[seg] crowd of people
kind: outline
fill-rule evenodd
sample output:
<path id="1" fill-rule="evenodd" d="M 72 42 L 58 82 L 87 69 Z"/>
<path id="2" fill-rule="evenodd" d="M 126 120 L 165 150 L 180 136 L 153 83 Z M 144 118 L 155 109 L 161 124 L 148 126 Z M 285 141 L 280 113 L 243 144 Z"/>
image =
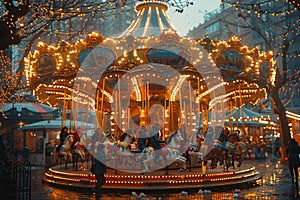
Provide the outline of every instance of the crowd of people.
<path id="1" fill-rule="evenodd" d="M 262 159 L 274 156 L 276 157 L 280 157 L 281 156 L 280 149 L 280 142 L 279 138 L 269 139 L 265 139 L 261 138 L 261 139 L 252 141 L 248 140 L 249 146 L 250 144 L 250 149 L 254 154 L 256 159 Z"/>

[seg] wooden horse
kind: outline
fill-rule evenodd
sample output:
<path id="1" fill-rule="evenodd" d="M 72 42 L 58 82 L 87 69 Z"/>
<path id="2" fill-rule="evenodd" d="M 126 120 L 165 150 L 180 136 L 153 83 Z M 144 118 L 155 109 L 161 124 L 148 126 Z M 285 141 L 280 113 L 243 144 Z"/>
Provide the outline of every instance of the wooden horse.
<path id="1" fill-rule="evenodd" d="M 127 166 L 130 165 L 130 160 L 135 160 L 135 156 L 130 152 L 130 145 L 132 142 L 132 136 L 126 132 L 122 134 L 117 142 L 117 143 L 114 144 L 114 151 L 117 158 L 116 166 L 116 170 L 118 168 L 118 164 L 122 164 L 123 163 L 123 159 L 125 159 L 125 163 Z"/>
<path id="2" fill-rule="evenodd" d="M 238 162 L 237 167 L 240 167 L 242 163 L 243 159 L 243 155 L 245 155 L 249 149 L 248 145 L 240 140 L 239 134 L 235 133 L 228 136 L 228 141 L 229 145 L 232 144 L 230 147 L 231 147 L 228 152 L 231 156 L 231 165 L 234 169 L 235 168 L 234 161 L 237 160 Z"/>
<path id="3" fill-rule="evenodd" d="M 227 140 L 227 136 L 225 134 L 224 129 L 223 129 L 220 127 L 216 127 L 216 133 L 213 132 L 212 127 L 206 134 L 206 136 L 200 151 L 203 156 L 204 165 L 206 165 L 209 159 L 211 161 L 210 168 L 213 169 L 218 166 L 217 165 L 218 161 L 220 161 L 222 165 L 223 163 L 223 158 L 225 153 L 226 155 L 226 152 L 223 147 L 224 142 Z"/>
<path id="4" fill-rule="evenodd" d="M 74 156 L 73 163 L 73 167 L 75 167 L 77 171 L 78 167 L 78 158 L 80 158 L 81 163 L 82 161 L 83 167 L 80 169 L 84 170 L 88 169 L 87 168 L 86 151 L 85 147 L 86 143 L 86 134 L 81 134 L 80 139 L 80 140 L 75 143 L 73 147 L 73 152 Z"/>
<path id="5" fill-rule="evenodd" d="M 192 161 L 193 156 L 194 158 L 194 162 L 198 162 L 197 161 L 200 156 L 201 159 L 202 155 L 200 151 L 201 145 L 205 138 L 201 133 L 199 130 L 197 131 L 196 131 L 190 136 L 189 141 L 189 145 L 186 156 L 187 156 L 187 159 L 191 165 Z"/>
<path id="6" fill-rule="evenodd" d="M 182 155 L 186 150 L 184 144 L 185 142 L 182 136 L 182 134 L 179 130 L 170 134 L 166 142 L 167 144 L 166 148 L 168 149 L 170 153 L 166 156 L 167 161 L 170 160 L 174 163 L 177 164 L 181 164 L 183 165 L 183 169 L 186 170 L 186 163 L 187 159 L 183 156 Z"/>
<path id="7" fill-rule="evenodd" d="M 139 158 L 140 162 L 141 160 L 143 172 L 149 171 L 149 165 L 154 162 L 155 156 L 155 151 L 153 147 L 149 146 L 147 147 L 146 147 L 142 150 L 141 155 Z"/>
<path id="8" fill-rule="evenodd" d="M 151 164 L 157 167 L 162 167 L 158 165 L 162 163 L 163 163 L 167 171 L 168 165 L 173 164 L 181 164 L 183 165 L 183 169 L 186 170 L 186 163 L 187 159 L 181 155 L 185 150 L 184 149 L 182 145 L 184 140 L 181 135 L 181 131 L 178 131 L 171 133 L 166 142 L 167 145 L 166 145 L 159 149 L 155 150 L 154 147 L 150 146 L 147 147 L 142 150 L 141 155 L 138 160 L 141 160 L 143 172 L 149 171 L 149 167 Z"/>
<path id="9" fill-rule="evenodd" d="M 105 147 L 104 146 L 104 151 L 105 155 L 109 155 L 114 153 L 114 149 L 116 144 L 117 144 L 117 140 L 115 138 L 112 134 L 111 134 L 104 135 L 104 139 L 103 137 L 100 141 L 96 141 L 95 144 L 94 143 L 92 150 L 93 148 L 93 153 L 95 153 L 97 149 L 97 147 L 99 144 L 103 144 Z"/>
<path id="10" fill-rule="evenodd" d="M 67 163 L 68 161 L 72 162 L 72 159 L 71 146 L 74 140 L 74 139 L 73 135 L 68 135 L 65 140 L 63 144 L 59 146 L 57 145 L 55 148 L 55 156 L 54 156 L 56 164 L 57 163 L 61 163 L 61 161 L 64 161 L 65 163 L 65 168 L 67 168 Z"/>

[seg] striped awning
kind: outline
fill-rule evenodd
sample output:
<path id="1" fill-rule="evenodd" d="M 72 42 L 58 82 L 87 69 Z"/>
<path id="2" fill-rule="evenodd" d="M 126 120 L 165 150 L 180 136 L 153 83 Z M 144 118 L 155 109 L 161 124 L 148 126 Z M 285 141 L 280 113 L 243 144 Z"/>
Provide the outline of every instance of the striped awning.
<path id="1" fill-rule="evenodd" d="M 58 108 L 54 108 L 44 104 L 40 103 L 10 103 L 5 105 L 1 108 L 2 112 L 6 112 L 10 110 L 15 109 L 19 112 L 23 111 L 22 110 L 22 109 L 26 109 L 31 112 L 38 113 L 49 113 L 54 112 L 58 110 Z"/>

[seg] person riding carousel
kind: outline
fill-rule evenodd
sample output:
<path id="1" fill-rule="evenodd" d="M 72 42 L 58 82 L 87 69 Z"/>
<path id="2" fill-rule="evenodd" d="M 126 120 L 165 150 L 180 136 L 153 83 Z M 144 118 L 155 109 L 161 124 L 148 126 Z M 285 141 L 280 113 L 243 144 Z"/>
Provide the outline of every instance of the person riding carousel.
<path id="1" fill-rule="evenodd" d="M 98 127 L 94 132 L 91 138 L 91 148 L 94 148 L 96 143 L 99 144 L 97 143 L 101 143 L 101 144 L 105 141 L 106 137 L 106 136 L 101 129 L 101 128 Z"/>
<path id="2" fill-rule="evenodd" d="M 162 136 L 161 133 L 159 129 L 159 125 L 158 124 L 154 124 L 151 130 L 150 131 L 150 136 L 148 140 L 147 146 L 150 146 L 157 150 L 160 149 L 161 149 L 161 144 L 166 142 L 161 139 Z"/>
<path id="3" fill-rule="evenodd" d="M 60 151 L 61 146 L 63 145 L 65 141 L 69 134 L 68 132 L 68 128 L 65 126 L 61 129 L 60 136 L 60 142 L 56 149 L 56 151 Z"/>
<path id="4" fill-rule="evenodd" d="M 227 150 L 226 146 L 227 144 L 227 139 L 229 135 L 229 130 L 228 128 L 224 128 L 221 133 L 220 138 L 219 136 L 219 141 L 223 142 L 222 143 L 222 149 L 226 154 Z"/>
<path id="5" fill-rule="evenodd" d="M 145 150 L 143 149 L 147 147 L 147 143 L 149 135 L 148 136 L 147 130 L 145 126 L 142 126 L 140 129 L 137 143 L 138 145 L 138 147 L 140 150 L 141 151 Z"/>
<path id="6" fill-rule="evenodd" d="M 75 132 L 72 132 L 69 134 L 74 135 L 74 140 L 71 146 L 71 149 L 75 150 L 73 149 L 75 149 L 75 145 L 76 143 L 80 143 L 80 139 L 82 135 L 83 131 L 83 128 L 82 127 L 78 127 Z M 76 144 L 81 148 L 84 148 L 82 147 L 84 146 L 80 147 L 82 146 L 80 144 Z"/>

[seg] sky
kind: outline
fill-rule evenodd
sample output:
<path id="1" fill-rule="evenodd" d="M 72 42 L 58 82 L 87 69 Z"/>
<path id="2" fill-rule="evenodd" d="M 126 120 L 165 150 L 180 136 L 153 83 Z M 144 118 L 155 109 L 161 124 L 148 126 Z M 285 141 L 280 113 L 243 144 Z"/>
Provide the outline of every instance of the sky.
<path id="1" fill-rule="evenodd" d="M 219 8 L 220 0 L 194 0 L 194 5 L 192 5 L 184 9 L 183 13 L 179 13 L 175 11 L 175 8 L 169 7 L 169 9 L 167 13 L 172 23 L 178 32 L 181 36 L 186 35 L 190 29 L 194 29 L 193 28 L 198 26 L 199 24 L 203 22 L 203 17 L 206 11 L 210 12 L 218 8 Z"/>

